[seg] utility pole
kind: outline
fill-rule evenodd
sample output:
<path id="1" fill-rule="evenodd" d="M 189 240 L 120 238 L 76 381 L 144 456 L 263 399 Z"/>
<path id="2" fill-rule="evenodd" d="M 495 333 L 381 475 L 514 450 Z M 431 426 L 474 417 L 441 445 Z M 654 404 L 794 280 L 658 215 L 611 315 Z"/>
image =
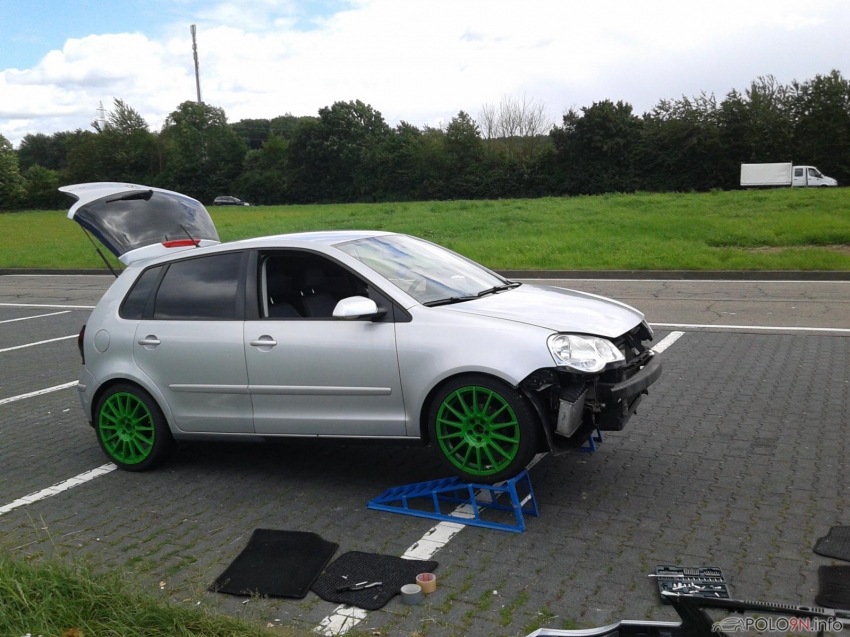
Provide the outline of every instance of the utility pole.
<path id="1" fill-rule="evenodd" d="M 194 62 L 196 80 L 197 98 L 198 104 L 202 104 L 199 74 L 199 67 L 196 37 L 196 25 L 192 24 L 190 27 L 190 31 L 192 36 L 192 43 Z"/>

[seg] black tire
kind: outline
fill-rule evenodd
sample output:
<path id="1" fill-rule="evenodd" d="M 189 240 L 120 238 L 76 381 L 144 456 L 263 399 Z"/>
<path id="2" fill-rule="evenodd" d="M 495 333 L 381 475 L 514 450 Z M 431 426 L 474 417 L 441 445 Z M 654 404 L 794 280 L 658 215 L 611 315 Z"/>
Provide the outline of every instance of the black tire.
<path id="1" fill-rule="evenodd" d="M 532 406 L 522 393 L 501 380 L 481 374 L 470 374 L 451 379 L 436 392 L 429 406 L 428 423 L 430 442 L 441 464 L 453 473 L 470 482 L 490 484 L 512 478 L 522 471 L 536 454 L 541 431 L 538 417 Z"/>
<path id="2" fill-rule="evenodd" d="M 127 382 L 120 382 L 108 388 L 98 400 L 94 413 L 94 426 L 98 441 L 105 455 L 121 469 L 129 471 L 145 471 L 154 467 L 166 458 L 174 448 L 174 440 L 163 413 L 150 394 L 137 385 Z"/>

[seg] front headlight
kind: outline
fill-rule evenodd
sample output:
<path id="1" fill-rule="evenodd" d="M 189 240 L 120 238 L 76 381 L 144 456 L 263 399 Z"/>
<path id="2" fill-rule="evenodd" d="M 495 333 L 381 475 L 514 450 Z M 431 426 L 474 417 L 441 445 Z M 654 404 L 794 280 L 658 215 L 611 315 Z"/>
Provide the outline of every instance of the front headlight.
<path id="1" fill-rule="evenodd" d="M 609 363 L 622 362 L 626 361 L 623 354 L 613 343 L 606 339 L 597 337 L 562 334 L 555 334 L 548 338 L 548 346 L 557 365 L 574 369 L 579 371 L 592 373 L 602 371 Z"/>

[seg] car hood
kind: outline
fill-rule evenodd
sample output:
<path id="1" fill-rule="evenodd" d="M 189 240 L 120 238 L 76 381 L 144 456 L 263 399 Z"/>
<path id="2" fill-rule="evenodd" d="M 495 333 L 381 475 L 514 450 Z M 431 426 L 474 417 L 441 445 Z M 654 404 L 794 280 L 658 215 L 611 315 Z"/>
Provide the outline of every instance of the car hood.
<path id="1" fill-rule="evenodd" d="M 485 316 L 514 321 L 562 332 L 590 334 L 611 338 L 615 338 L 629 331 L 644 320 L 644 314 L 621 302 L 591 294 L 556 287 L 525 284 L 517 288 L 478 299 L 439 307 L 444 310 Z"/>

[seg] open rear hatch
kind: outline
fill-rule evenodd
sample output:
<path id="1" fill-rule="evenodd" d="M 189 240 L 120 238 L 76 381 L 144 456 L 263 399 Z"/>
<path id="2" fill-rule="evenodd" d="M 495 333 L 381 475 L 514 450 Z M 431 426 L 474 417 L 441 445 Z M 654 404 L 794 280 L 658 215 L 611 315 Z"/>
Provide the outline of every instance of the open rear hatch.
<path id="1" fill-rule="evenodd" d="M 216 229 L 206 208 L 198 201 L 179 193 L 152 187 L 123 183 L 100 182 L 65 186 L 58 189 L 76 199 L 67 216 L 93 235 L 125 265 L 180 250 L 221 243 Z"/>

